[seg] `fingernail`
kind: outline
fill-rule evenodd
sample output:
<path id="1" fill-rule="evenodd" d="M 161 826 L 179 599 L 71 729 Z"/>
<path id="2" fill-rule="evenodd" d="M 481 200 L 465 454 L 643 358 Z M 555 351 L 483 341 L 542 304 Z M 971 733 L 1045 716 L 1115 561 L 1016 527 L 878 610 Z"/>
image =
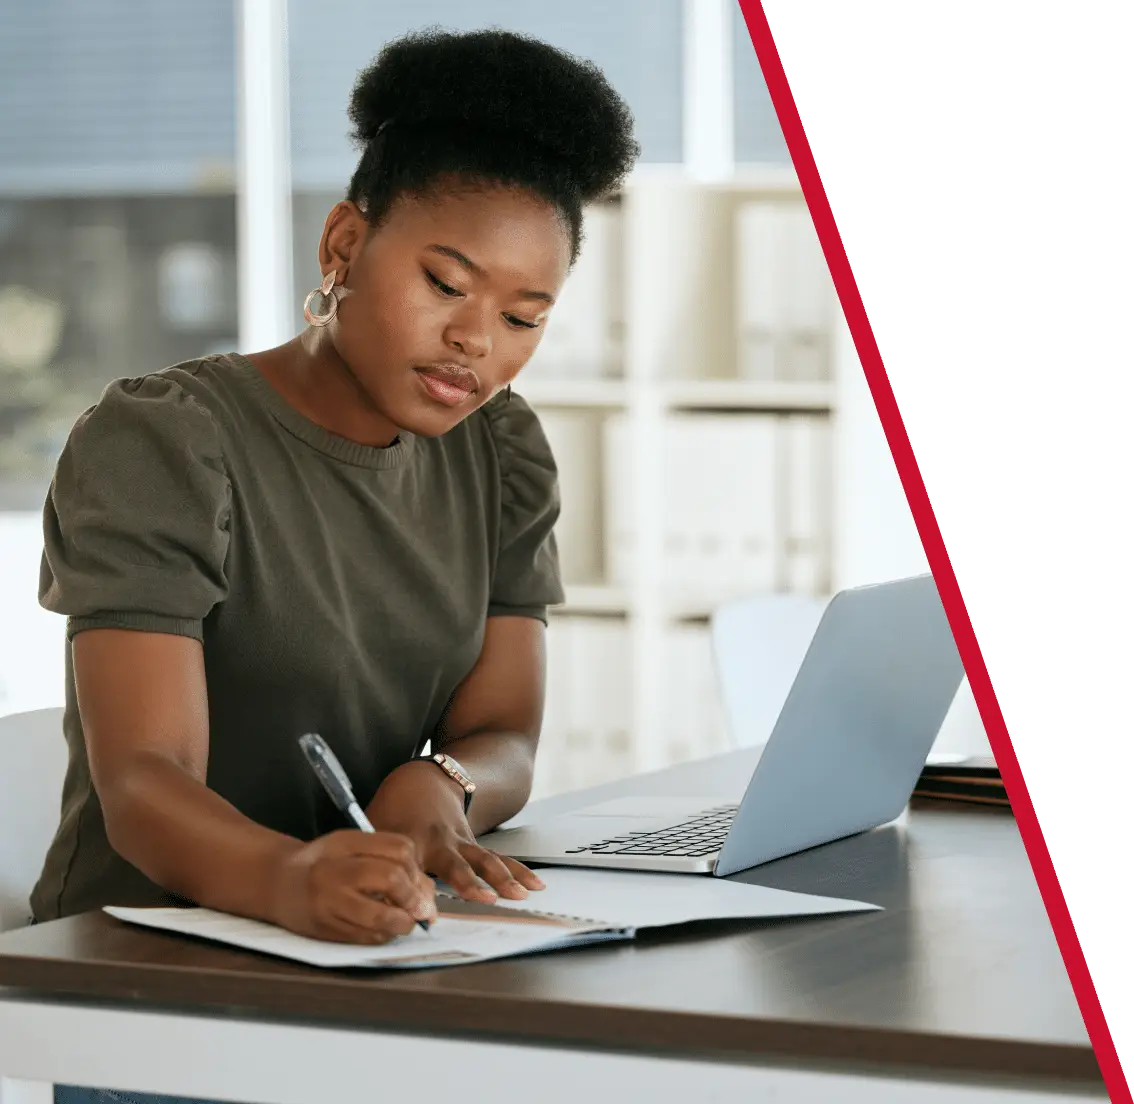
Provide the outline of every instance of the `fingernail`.
<path id="1" fill-rule="evenodd" d="M 509 889 L 513 895 L 517 896 L 520 898 L 526 898 L 527 894 L 527 889 L 520 882 L 513 880 L 509 885 Z"/>
<path id="2" fill-rule="evenodd" d="M 546 883 L 541 879 L 537 876 L 533 875 L 533 880 L 535 884 L 533 888 L 540 889 L 546 889 Z"/>
<path id="3" fill-rule="evenodd" d="M 437 915 L 435 903 L 427 899 L 422 899 L 418 904 L 413 914 L 415 919 L 426 921 L 435 919 Z"/>

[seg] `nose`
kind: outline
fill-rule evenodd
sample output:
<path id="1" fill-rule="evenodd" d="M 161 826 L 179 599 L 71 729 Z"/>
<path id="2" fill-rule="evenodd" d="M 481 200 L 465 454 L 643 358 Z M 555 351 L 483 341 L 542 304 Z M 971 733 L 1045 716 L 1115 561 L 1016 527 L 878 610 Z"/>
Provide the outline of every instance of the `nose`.
<path id="1" fill-rule="evenodd" d="M 492 352 L 492 341 L 488 316 L 486 310 L 478 308 L 474 303 L 465 302 L 460 309 L 450 316 L 443 335 L 445 343 L 470 358 L 483 358 Z"/>

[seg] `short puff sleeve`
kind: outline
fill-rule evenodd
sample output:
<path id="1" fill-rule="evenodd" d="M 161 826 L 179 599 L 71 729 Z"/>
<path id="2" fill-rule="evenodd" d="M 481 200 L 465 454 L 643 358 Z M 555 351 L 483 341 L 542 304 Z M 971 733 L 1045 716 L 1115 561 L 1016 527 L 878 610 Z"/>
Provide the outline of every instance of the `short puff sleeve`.
<path id="1" fill-rule="evenodd" d="M 74 426 L 59 459 L 44 510 L 44 543 L 39 592 L 42 607 L 68 616 L 67 636 L 89 628 L 125 628 L 202 638 L 202 620 L 227 594 L 225 564 L 228 548 L 231 492 L 216 425 L 210 413 L 174 379 L 159 374 L 114 382 Z"/>
<path id="2" fill-rule="evenodd" d="M 488 615 L 530 616 L 546 621 L 547 607 L 564 601 L 554 528 L 561 512 L 556 462 L 539 420 L 528 404 L 517 395 L 500 394 L 485 406 L 499 463 L 501 486 L 500 536 Z"/>

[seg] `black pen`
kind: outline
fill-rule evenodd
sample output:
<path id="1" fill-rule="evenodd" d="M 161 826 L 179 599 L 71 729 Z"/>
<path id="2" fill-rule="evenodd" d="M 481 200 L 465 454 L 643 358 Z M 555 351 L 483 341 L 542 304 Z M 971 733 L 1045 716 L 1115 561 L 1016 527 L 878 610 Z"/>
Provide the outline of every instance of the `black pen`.
<path id="1" fill-rule="evenodd" d="M 375 830 L 356 800 L 349 780 L 337 758 L 319 734 L 309 733 L 300 737 L 299 744 L 306 758 L 336 807 L 362 831 L 373 834 Z M 418 926 L 427 933 L 431 927 L 427 921 L 417 920 Z"/>

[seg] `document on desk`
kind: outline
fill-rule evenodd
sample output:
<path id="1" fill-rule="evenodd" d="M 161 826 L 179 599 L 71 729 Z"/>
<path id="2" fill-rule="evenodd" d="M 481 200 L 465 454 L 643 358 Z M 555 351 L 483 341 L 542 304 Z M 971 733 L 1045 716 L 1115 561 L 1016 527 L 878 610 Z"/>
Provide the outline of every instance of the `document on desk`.
<path id="1" fill-rule="evenodd" d="M 559 868 L 539 872 L 548 887 L 523 901 L 501 901 L 497 906 L 471 906 L 454 898 L 444 885 L 438 888 L 438 918 L 427 933 L 418 930 L 376 948 L 304 938 L 266 923 L 199 908 L 105 908 L 106 912 L 122 921 L 222 943 L 323 968 L 375 968 L 412 969 L 460 965 L 615 940 L 632 940 L 638 930 L 666 927 L 698 921 L 776 919 L 878 910 L 876 905 L 695 876 Z"/>
<path id="2" fill-rule="evenodd" d="M 105 908 L 110 915 L 127 922 L 223 943 L 324 968 L 417 968 L 464 964 L 607 939 L 632 939 L 632 933 L 606 925 L 593 925 L 541 917 L 462 915 L 446 914 L 442 901 L 438 918 L 427 933 L 417 929 L 382 946 L 364 946 L 306 938 L 266 923 L 201 908 Z"/>

